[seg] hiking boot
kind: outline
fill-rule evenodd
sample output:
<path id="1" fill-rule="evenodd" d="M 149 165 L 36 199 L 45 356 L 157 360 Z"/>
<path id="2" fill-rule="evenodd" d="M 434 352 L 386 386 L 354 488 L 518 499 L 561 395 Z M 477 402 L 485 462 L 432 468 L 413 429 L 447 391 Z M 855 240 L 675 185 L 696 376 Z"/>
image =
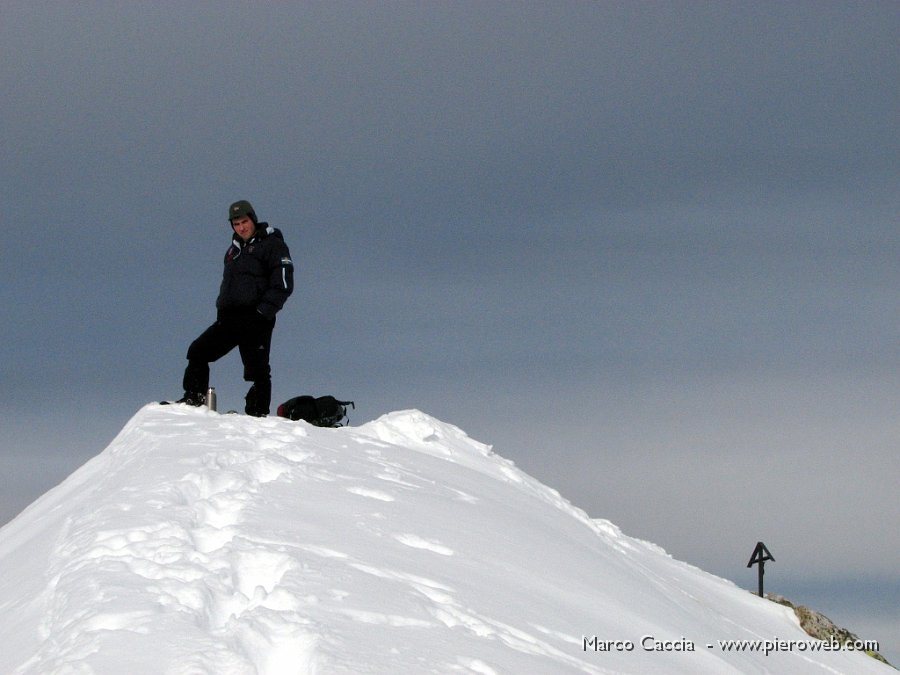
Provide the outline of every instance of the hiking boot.
<path id="1" fill-rule="evenodd" d="M 269 413 L 271 394 L 271 381 L 262 381 L 260 382 L 255 382 L 250 388 L 245 398 L 246 403 L 245 408 L 245 413 L 250 416 L 257 417 L 266 417 Z"/>
<path id="2" fill-rule="evenodd" d="M 183 403 L 191 406 L 198 407 L 202 406 L 206 404 L 206 396 L 204 393 L 196 392 L 185 392 L 184 397 L 176 401 L 176 403 Z"/>

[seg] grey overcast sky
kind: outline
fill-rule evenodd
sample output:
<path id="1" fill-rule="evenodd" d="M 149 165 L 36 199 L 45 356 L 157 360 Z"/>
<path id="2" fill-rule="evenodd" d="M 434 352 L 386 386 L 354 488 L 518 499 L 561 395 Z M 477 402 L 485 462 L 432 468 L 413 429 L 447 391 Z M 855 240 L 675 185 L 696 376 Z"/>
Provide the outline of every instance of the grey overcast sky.
<path id="1" fill-rule="evenodd" d="M 900 662 L 900 468 L 900 298 L 900 2 L 581 2 L 40 2 L 7 0 L 0 5 L 2 222 L 8 248 L 1 285 L 0 522 L 4 522 L 103 448 L 143 403 L 178 396 L 187 345 L 214 317 L 213 306 L 228 240 L 227 205 L 238 198 L 252 200 L 261 218 L 282 229 L 296 263 L 297 290 L 278 319 L 273 350 L 275 398 L 330 393 L 357 400 L 356 424 L 396 409 L 417 408 L 466 430 L 588 512 L 711 572 L 753 589 L 756 573 L 745 566 L 758 539 L 776 556 L 767 573 L 768 588 L 815 607 L 881 643 Z M 245 387 L 236 353 L 212 367 L 221 407 L 241 407 Z"/>

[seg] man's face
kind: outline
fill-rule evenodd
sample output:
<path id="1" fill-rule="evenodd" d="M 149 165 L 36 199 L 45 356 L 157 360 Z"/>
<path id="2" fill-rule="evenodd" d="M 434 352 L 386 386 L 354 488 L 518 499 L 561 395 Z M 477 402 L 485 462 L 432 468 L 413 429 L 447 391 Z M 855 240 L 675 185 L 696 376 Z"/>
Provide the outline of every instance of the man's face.
<path id="1" fill-rule="evenodd" d="M 237 217 L 231 220 L 232 226 L 237 235 L 245 242 L 250 240 L 253 236 L 256 230 L 256 226 L 250 217 L 245 215 Z"/>

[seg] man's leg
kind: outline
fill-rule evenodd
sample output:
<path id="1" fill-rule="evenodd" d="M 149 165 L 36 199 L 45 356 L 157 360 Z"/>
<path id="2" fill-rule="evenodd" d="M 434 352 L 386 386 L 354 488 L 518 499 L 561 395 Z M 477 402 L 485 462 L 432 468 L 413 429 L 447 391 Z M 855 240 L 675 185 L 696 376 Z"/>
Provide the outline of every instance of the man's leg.
<path id="1" fill-rule="evenodd" d="M 188 365 L 185 370 L 183 381 L 183 387 L 186 394 L 200 394 L 205 395 L 209 385 L 209 363 L 217 360 L 233 349 L 238 344 L 238 336 L 235 330 L 220 321 L 216 321 L 190 345 L 187 353 Z"/>
<path id="2" fill-rule="evenodd" d="M 264 416 L 269 414 L 271 399 L 271 371 L 269 362 L 272 332 L 275 324 L 274 320 L 267 320 L 261 317 L 254 317 L 247 325 L 239 347 L 244 369 L 244 380 L 253 383 L 246 396 L 245 412 L 249 415 L 258 416 Z"/>

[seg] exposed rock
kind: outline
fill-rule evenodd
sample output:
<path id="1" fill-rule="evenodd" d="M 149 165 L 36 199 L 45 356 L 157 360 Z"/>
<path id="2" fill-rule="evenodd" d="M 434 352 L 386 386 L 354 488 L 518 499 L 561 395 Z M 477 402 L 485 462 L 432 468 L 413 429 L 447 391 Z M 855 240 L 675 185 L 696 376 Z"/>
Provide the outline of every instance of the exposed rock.
<path id="1" fill-rule="evenodd" d="M 842 644 L 863 642 L 859 637 L 849 631 L 834 624 L 828 617 L 805 606 L 797 606 L 782 596 L 766 592 L 765 599 L 792 608 L 799 620 L 802 629 L 813 638 L 826 641 L 832 640 Z M 881 655 L 877 651 L 867 650 L 868 655 L 888 665 L 892 665 Z"/>

